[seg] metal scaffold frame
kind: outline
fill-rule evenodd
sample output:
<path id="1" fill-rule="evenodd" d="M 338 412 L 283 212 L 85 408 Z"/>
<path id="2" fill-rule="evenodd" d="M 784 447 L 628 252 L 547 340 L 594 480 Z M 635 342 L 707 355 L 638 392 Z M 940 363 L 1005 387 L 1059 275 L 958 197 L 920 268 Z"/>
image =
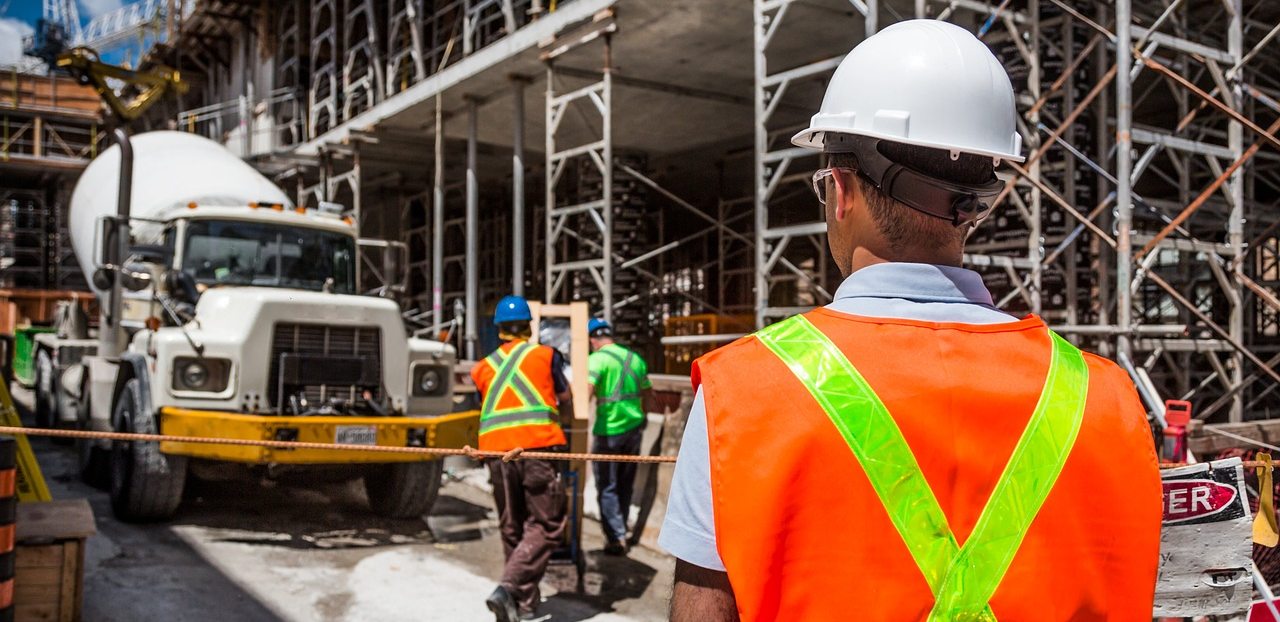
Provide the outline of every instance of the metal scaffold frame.
<path id="1" fill-rule="evenodd" d="M 613 312 L 613 181 L 615 169 L 612 133 L 612 96 L 611 39 L 613 28 L 611 20 L 607 25 L 546 54 L 547 72 L 545 121 L 546 153 L 545 221 L 546 301 L 552 303 L 571 299 L 565 285 L 577 274 L 590 278 L 600 290 L 602 317 L 609 321 Z M 598 38 L 603 39 L 604 61 L 600 80 L 564 93 L 558 93 L 554 57 Z M 598 197 L 589 199 L 578 196 L 569 204 L 558 199 L 558 187 L 569 167 L 583 161 L 589 162 L 602 177 Z M 563 147 L 559 138 L 563 123 L 570 110 L 587 115 L 584 109 L 599 115 L 598 139 L 570 147 Z M 571 230 L 569 221 L 582 214 L 602 240 L 597 244 L 585 244 L 584 232 Z M 565 247 L 577 246 L 572 260 L 565 256 Z"/>
<path id="2" fill-rule="evenodd" d="M 339 83 L 338 64 L 340 56 L 338 45 L 340 39 L 338 35 L 339 21 L 338 0 L 314 0 L 310 10 L 311 41 L 309 62 L 311 72 L 308 90 L 308 138 L 314 139 L 336 126 L 339 121 Z"/>
<path id="3" fill-rule="evenodd" d="M 770 71 L 768 54 L 770 43 L 784 25 L 787 13 L 796 0 L 753 0 L 754 103 L 755 137 L 754 179 L 755 237 L 755 309 L 757 326 L 762 327 L 772 318 L 779 318 L 801 312 L 832 298 L 824 285 L 826 273 L 825 222 L 820 219 L 778 227 L 771 223 L 770 208 L 778 199 L 778 190 L 784 185 L 808 185 L 807 172 L 818 167 L 800 168 L 800 164 L 807 162 L 816 163 L 819 157 L 808 150 L 791 146 L 787 141 L 793 128 L 776 128 L 772 120 L 792 83 L 828 77 L 844 57 L 843 53 L 821 60 L 779 71 Z M 808 306 L 801 304 L 774 306 L 771 301 L 774 286 L 784 280 L 797 282 L 809 287 L 815 300 Z M 878 0 L 849 0 L 855 11 L 863 17 L 866 35 L 874 33 L 877 27 Z M 802 260 L 796 262 L 785 255 L 795 240 L 805 240 L 812 248 L 801 249 Z"/>
<path id="4" fill-rule="evenodd" d="M 342 32 L 344 62 L 342 72 L 343 95 L 342 100 L 342 120 L 345 121 L 372 107 L 379 101 L 384 88 L 384 69 L 377 25 L 379 21 L 375 3 L 371 0 L 347 0 L 344 25 Z"/>
<path id="5" fill-rule="evenodd" d="M 1029 154 L 1025 164 L 1012 166 L 1013 178 L 1000 199 L 1006 211 L 999 224 L 990 219 L 975 233 L 965 262 L 988 277 L 1000 306 L 1044 315 L 1056 329 L 1120 359 L 1139 383 L 1157 380 L 1166 398 L 1205 398 L 1201 418 L 1226 409 L 1228 421 L 1242 421 L 1280 382 L 1280 348 L 1263 328 L 1280 318 L 1279 273 L 1266 262 L 1268 243 L 1278 247 L 1276 221 L 1253 196 L 1256 187 L 1280 192 L 1274 151 L 1255 158 L 1261 148 L 1277 149 L 1276 124 L 1265 129 L 1251 117 L 1280 113 L 1275 97 L 1249 81 L 1259 78 L 1249 65 L 1280 30 L 1273 21 L 1251 19 L 1261 5 L 1237 0 L 1189 10 L 1181 0 L 1145 8 L 1150 14 L 1135 16 L 1126 0 L 1087 16 L 1076 5 L 1055 0 L 1034 0 L 1020 10 L 968 1 L 917 0 L 915 16 L 970 20 L 992 49 L 1004 50 L 1019 96 L 1019 129 Z M 771 210 L 787 184 L 808 181 L 800 165 L 818 159 L 784 142 L 794 129 L 772 122 L 787 89 L 803 79 L 830 75 L 840 56 L 780 71 L 769 68 L 769 45 L 793 1 L 754 1 L 755 102 L 755 294 L 758 325 L 821 303 L 800 290 L 779 302 L 779 284 L 789 281 L 821 287 L 830 284 L 794 241 L 813 240 L 815 257 L 823 257 L 825 225 L 819 220 L 776 226 Z M 1147 112 L 1159 90 L 1178 104 L 1177 125 L 1162 129 L 1157 113 Z M 857 14 L 876 16 L 876 4 L 852 3 Z M 1271 382 L 1248 397 L 1245 388 L 1263 377 Z M 1163 401 L 1150 394 L 1148 407 L 1162 414 Z M 1276 356 L 1265 362 L 1253 351 L 1261 348 Z M 1092 119 L 1094 130 L 1086 133 L 1080 119 Z M 1246 150 L 1245 128 L 1257 139 Z M 1250 223 L 1258 233 L 1247 243 Z M 1134 193 L 1140 183 L 1148 197 Z"/>

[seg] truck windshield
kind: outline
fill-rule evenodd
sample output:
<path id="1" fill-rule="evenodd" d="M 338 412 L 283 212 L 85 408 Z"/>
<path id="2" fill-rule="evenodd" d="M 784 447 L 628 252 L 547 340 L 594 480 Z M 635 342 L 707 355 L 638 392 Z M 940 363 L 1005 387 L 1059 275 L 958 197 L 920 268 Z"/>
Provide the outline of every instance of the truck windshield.
<path id="1" fill-rule="evenodd" d="M 334 293 L 355 294 L 355 243 L 352 237 L 335 232 L 243 221 L 194 220 L 188 224 L 183 252 L 182 270 L 195 277 L 196 282 L 207 286 L 228 285 L 244 285 L 315 290 L 322 290 L 328 280 L 332 279 Z"/>

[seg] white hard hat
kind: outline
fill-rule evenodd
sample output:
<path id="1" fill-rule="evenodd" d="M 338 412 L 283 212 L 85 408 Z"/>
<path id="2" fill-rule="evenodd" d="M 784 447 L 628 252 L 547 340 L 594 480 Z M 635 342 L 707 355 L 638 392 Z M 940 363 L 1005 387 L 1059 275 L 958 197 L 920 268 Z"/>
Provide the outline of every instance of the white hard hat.
<path id="1" fill-rule="evenodd" d="M 937 20 L 919 19 L 895 23 L 858 44 L 840 63 L 827 89 L 819 114 L 813 115 L 810 127 L 792 138 L 794 145 L 822 150 L 825 132 L 836 132 L 1021 162 L 1021 136 L 1016 132 L 1016 110 L 1013 90 L 1006 71 L 987 47 L 965 28 Z"/>

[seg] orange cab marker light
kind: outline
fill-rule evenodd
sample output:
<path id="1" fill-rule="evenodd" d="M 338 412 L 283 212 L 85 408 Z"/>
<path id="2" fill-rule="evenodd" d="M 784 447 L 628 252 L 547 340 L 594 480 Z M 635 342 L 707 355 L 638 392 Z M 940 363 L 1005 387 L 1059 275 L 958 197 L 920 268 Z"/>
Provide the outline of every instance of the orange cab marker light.
<path id="1" fill-rule="evenodd" d="M 303 206 L 295 207 L 294 211 L 299 214 L 306 214 L 307 208 Z"/>
<path id="2" fill-rule="evenodd" d="M 252 209 L 258 209 L 260 205 L 256 202 L 249 202 L 248 207 Z"/>
<path id="3" fill-rule="evenodd" d="M 283 204 L 277 203 L 273 204 L 271 204 L 271 209 L 278 212 L 283 211 L 284 207 Z"/>
<path id="4" fill-rule="evenodd" d="M 196 209 L 197 207 L 197 203 L 193 201 L 188 203 L 187 206 L 190 209 Z"/>
<path id="5" fill-rule="evenodd" d="M 353 225 L 353 220 L 349 217 L 343 217 L 342 220 L 345 224 L 349 225 Z"/>

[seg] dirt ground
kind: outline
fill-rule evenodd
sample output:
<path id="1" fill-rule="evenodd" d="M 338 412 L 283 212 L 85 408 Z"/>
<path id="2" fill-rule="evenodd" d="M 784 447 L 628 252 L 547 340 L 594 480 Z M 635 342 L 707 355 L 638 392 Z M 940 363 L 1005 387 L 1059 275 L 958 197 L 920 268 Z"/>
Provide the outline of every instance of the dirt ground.
<path id="1" fill-rule="evenodd" d="M 178 515 L 165 523 L 129 524 L 113 518 L 107 494 L 78 480 L 72 448 L 43 439 L 33 439 L 37 456 L 55 498 L 87 498 L 95 512 L 98 534 L 88 542 L 83 615 L 86 622 L 152 620 L 211 621 L 337 621 L 464 621 L 493 619 L 482 603 L 501 571 L 502 556 L 491 496 L 474 483 L 483 480 L 465 460 L 446 463 L 446 482 L 432 513 L 420 520 L 385 520 L 367 510 L 360 482 L 308 483 L 249 479 L 215 482 L 191 480 Z M 641 621 L 666 619 L 674 561 L 669 556 L 639 547 L 626 558 L 603 556 L 599 524 L 588 519 L 583 530 L 588 568 L 579 591 L 572 566 L 554 567 L 545 583 L 543 612 L 555 621 Z M 20 404 L 30 395 L 14 387 Z"/>

